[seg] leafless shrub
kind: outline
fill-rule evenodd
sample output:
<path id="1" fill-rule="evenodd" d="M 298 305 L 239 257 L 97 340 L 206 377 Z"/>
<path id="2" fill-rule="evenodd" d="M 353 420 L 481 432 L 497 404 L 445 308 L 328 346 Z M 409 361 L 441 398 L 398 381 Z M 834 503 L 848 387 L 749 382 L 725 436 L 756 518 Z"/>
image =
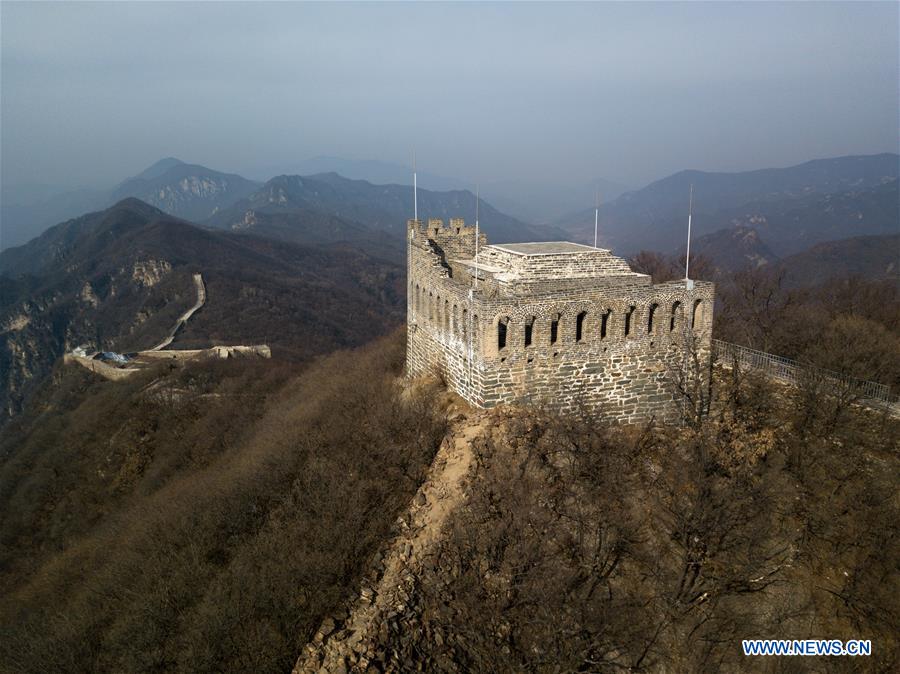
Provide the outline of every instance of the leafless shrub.
<path id="1" fill-rule="evenodd" d="M 162 404 L 142 392 L 145 380 L 104 388 L 86 399 L 70 414 L 32 432 L 12 462 L 2 465 L 3 508 L 18 515 L 3 522 L 4 587 L 14 588 L 0 608 L 2 662 L 13 671 L 286 671 L 323 616 L 356 584 L 370 556 L 418 486 L 445 431 L 439 406 L 426 388 L 415 401 L 402 398 L 396 382 L 403 365 L 402 340 L 394 337 L 353 353 L 337 353 L 292 376 L 265 362 L 212 364 L 173 373 L 170 381 L 186 394 L 177 405 Z"/>

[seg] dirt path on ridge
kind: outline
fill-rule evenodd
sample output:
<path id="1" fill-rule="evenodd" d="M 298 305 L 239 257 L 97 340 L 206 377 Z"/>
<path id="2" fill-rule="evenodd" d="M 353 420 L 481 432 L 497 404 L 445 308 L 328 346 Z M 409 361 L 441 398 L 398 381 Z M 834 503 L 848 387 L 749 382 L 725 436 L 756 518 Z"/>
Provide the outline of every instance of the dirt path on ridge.
<path id="1" fill-rule="evenodd" d="M 365 671 L 372 657 L 379 629 L 383 621 L 403 611 L 415 578 L 423 560 L 431 554 L 451 513 L 465 501 L 465 480 L 473 463 L 472 442 L 488 428 L 488 416 L 481 412 L 466 409 L 466 415 L 452 423 L 426 477 L 406 512 L 398 521 L 400 530 L 381 557 L 382 561 L 362 582 L 358 597 L 348 607 L 343 622 L 331 617 L 324 620 L 312 641 L 304 648 L 293 670 L 293 674 L 327 673 L 338 674 L 353 671 Z"/>

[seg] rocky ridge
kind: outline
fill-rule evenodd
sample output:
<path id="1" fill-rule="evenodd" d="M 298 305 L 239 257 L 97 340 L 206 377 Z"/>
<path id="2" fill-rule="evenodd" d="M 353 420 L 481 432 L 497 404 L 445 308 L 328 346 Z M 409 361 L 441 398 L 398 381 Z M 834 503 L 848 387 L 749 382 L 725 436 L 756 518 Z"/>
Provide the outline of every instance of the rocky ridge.
<path id="1" fill-rule="evenodd" d="M 396 642 L 402 633 L 420 628 L 416 603 L 418 577 L 426 566 L 439 563 L 436 549 L 447 521 L 466 500 L 465 484 L 474 464 L 473 445 L 488 432 L 491 416 L 487 413 L 473 410 L 460 402 L 450 412 L 450 428 L 433 462 L 429 473 L 406 512 L 396 521 L 393 536 L 384 549 L 375 555 L 372 567 L 361 585 L 358 594 L 332 615 L 323 620 L 313 639 L 303 650 L 293 670 L 293 674 L 356 672 L 391 672 L 414 671 L 418 665 L 411 660 L 401 662 L 387 644 Z"/>

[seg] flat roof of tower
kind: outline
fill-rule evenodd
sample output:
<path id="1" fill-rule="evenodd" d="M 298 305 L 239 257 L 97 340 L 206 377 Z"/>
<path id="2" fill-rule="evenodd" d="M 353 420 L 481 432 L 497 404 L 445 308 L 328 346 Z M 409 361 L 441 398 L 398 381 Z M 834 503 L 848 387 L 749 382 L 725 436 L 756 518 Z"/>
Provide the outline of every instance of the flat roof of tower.
<path id="1" fill-rule="evenodd" d="M 587 245 L 564 241 L 549 242 L 514 243 L 504 244 L 491 244 L 491 247 L 515 254 L 528 256 L 533 255 L 549 255 L 571 253 L 580 253 L 594 251 L 600 251 L 609 252 L 604 249 L 595 248 Z"/>

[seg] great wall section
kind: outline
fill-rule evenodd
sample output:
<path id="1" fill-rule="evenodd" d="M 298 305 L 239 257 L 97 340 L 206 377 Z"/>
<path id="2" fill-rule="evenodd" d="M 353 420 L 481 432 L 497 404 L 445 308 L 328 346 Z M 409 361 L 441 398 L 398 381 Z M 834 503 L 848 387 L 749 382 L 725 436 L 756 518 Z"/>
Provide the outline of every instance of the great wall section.
<path id="1" fill-rule="evenodd" d="M 849 400 L 856 404 L 887 412 L 895 417 L 900 418 L 900 397 L 893 394 L 887 385 L 871 381 L 859 379 L 799 362 L 783 357 L 720 340 L 714 339 L 712 345 L 714 362 L 719 366 L 730 370 L 736 368 L 746 371 L 752 370 L 779 384 L 794 387 L 809 385 L 817 385 Z"/>
<path id="2" fill-rule="evenodd" d="M 177 333 L 198 310 L 205 304 L 206 298 L 206 290 L 201 273 L 196 273 L 192 275 L 197 294 L 197 298 L 195 304 L 177 319 L 175 324 L 166 338 L 157 345 L 148 350 L 150 352 L 159 351 L 169 346 L 174 339 Z"/>
<path id="3" fill-rule="evenodd" d="M 615 423 L 641 424 L 650 419 L 677 422 L 680 413 L 672 386 L 673 369 L 688 350 L 698 355 L 700 377 L 711 377 L 713 368 L 753 370 L 784 386 L 803 386 L 812 379 L 854 393 L 854 403 L 876 408 L 900 418 L 900 403 L 884 385 L 844 377 L 766 353 L 711 338 L 715 289 L 711 283 L 684 280 L 656 285 L 606 250 L 563 242 L 491 245 L 471 227 L 455 218 L 447 228 L 440 220 L 408 223 L 409 246 L 406 385 L 418 377 L 439 376 L 451 391 L 447 433 L 419 489 L 372 560 L 356 592 L 322 620 L 311 641 L 302 647 L 291 674 L 346 674 L 350 672 L 404 672 L 410 669 L 386 644 L 386 639 L 421 628 L 416 589 L 425 569 L 440 565 L 438 550 L 453 515 L 467 503 L 467 484 L 477 468 L 474 447 L 491 433 L 504 432 L 495 406 L 535 404 L 565 413 L 585 404 Z M 160 343 L 118 368 L 91 355 L 67 354 L 65 358 L 112 380 L 126 378 L 155 363 L 250 355 L 271 358 L 269 346 L 221 346 L 190 350 L 169 349 L 177 335 L 207 301 L 206 287 L 200 273 L 192 275 L 197 297 Z"/>
<path id="4" fill-rule="evenodd" d="M 625 260 L 604 249 L 567 242 L 488 244 L 486 237 L 460 219 L 451 219 L 448 226 L 434 218 L 427 225 L 414 219 L 408 222 L 407 372 L 411 377 L 438 372 L 450 388 L 477 408 L 488 408 L 502 404 L 534 404 L 567 413 L 585 406 L 601 410 L 604 417 L 624 423 L 639 423 L 650 418 L 675 421 L 680 413 L 669 386 L 669 371 L 680 366 L 686 348 L 692 349 L 702 362 L 709 363 L 715 287 L 712 283 L 685 279 L 655 284 L 648 275 L 634 272 Z"/>
<path id="5" fill-rule="evenodd" d="M 111 362 L 104 360 L 102 352 L 86 353 L 82 348 L 64 355 L 64 363 L 76 363 L 109 380 L 121 380 L 127 378 L 160 361 L 192 361 L 206 359 L 225 359 L 237 356 L 252 356 L 266 358 L 271 358 L 271 348 L 267 345 L 249 345 L 215 346 L 205 349 L 176 350 L 166 348 L 171 345 L 177 334 L 204 305 L 207 298 L 206 286 L 200 273 L 195 273 L 192 277 L 197 296 L 194 304 L 178 318 L 166 337 L 154 347 L 134 354 L 126 359 L 119 354 L 111 354 L 116 359 Z"/>

